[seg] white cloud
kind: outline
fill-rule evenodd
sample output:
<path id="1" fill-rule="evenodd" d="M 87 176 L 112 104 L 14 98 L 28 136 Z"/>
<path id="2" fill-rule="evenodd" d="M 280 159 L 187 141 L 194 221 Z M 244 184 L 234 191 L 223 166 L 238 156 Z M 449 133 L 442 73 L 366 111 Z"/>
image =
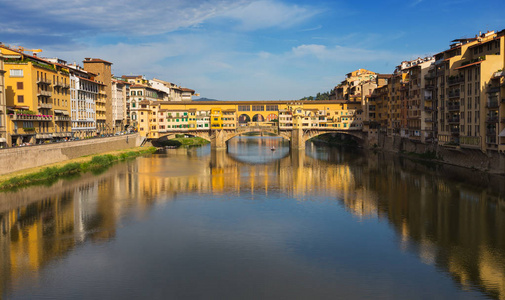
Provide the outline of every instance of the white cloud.
<path id="1" fill-rule="evenodd" d="M 294 5 L 288 5 L 281 2 L 270 0 L 262 0 L 260 1 L 254 1 L 246 5 L 239 6 L 224 13 L 220 16 L 230 18 L 237 21 L 239 24 L 238 28 L 242 30 L 251 30 L 262 29 L 272 27 L 276 27 L 287 28 L 300 23 L 321 12 L 318 10 L 313 8 Z"/>
<path id="2" fill-rule="evenodd" d="M 26 18 L 37 20 L 45 20 L 45 22 L 33 22 L 27 23 L 17 19 L 17 26 L 24 26 L 28 28 L 40 28 L 47 24 L 72 24 L 72 29 L 59 26 L 60 31 L 86 29 L 98 32 L 109 32 L 139 35 L 152 35 L 172 32 L 182 28 L 197 26 L 209 20 L 222 18 L 235 20 L 238 24 L 237 28 L 244 30 L 251 30 L 276 26 L 286 28 L 314 16 L 317 12 L 312 9 L 284 3 L 274 0 L 261 0 L 257 1 L 241 0 L 195 0 L 191 1 L 179 0 L 160 1 L 156 0 L 124 0 L 120 2 L 113 1 L 93 0 L 84 1 L 76 0 L 48 0 L 43 1 L 19 0 L 9 2 L 7 9 L 14 9 L 25 12 Z M 4 27 L 10 27 L 15 20 L 1 20 L 0 24 Z M 56 29 L 48 25 L 48 31 Z"/>

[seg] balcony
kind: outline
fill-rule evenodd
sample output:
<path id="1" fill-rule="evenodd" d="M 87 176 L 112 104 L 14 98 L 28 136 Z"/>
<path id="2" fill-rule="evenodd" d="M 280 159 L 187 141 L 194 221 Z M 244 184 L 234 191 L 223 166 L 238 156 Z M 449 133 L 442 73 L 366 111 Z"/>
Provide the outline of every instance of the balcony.
<path id="1" fill-rule="evenodd" d="M 52 84 L 52 81 L 50 80 L 39 78 L 41 79 L 37 79 L 37 84 L 44 84 L 48 85 Z"/>
<path id="2" fill-rule="evenodd" d="M 57 116 L 56 114 L 55 119 L 55 121 L 69 121 L 72 119 L 68 116 Z"/>
<path id="3" fill-rule="evenodd" d="M 434 72 L 428 72 L 430 73 L 426 74 L 424 78 L 427 80 L 433 79 L 437 77 L 436 76 Z"/>
<path id="4" fill-rule="evenodd" d="M 497 131 L 494 129 L 487 129 L 486 131 L 486 135 L 489 136 L 496 136 Z"/>
<path id="5" fill-rule="evenodd" d="M 454 104 L 452 105 L 447 105 L 448 111 L 459 111 L 460 109 L 460 105 L 458 104 Z"/>
<path id="6" fill-rule="evenodd" d="M 52 119 L 52 115 L 44 115 L 24 114 L 20 114 L 16 113 L 14 114 L 10 114 L 9 117 L 10 117 L 12 121 L 51 121 Z"/>
<path id="7" fill-rule="evenodd" d="M 450 76 L 448 80 L 448 84 L 449 86 L 459 84 L 464 82 L 464 76 Z"/>
<path id="8" fill-rule="evenodd" d="M 459 134 L 459 128 L 457 127 L 452 127 L 450 130 L 451 133 L 454 134 Z"/>
<path id="9" fill-rule="evenodd" d="M 66 83 L 63 83 L 62 86 L 62 88 L 67 89 L 71 88 L 70 87 L 70 85 Z"/>
<path id="10" fill-rule="evenodd" d="M 427 123 L 432 123 L 433 121 L 433 119 L 431 118 L 426 118 L 423 120 Z"/>
<path id="11" fill-rule="evenodd" d="M 460 118 L 458 117 L 451 117 L 453 118 L 448 118 L 447 120 L 449 124 L 454 123 L 459 124 L 460 120 Z"/>
<path id="12" fill-rule="evenodd" d="M 63 83 L 59 81 L 56 81 L 54 84 L 55 87 L 62 87 L 62 85 Z"/>
<path id="13" fill-rule="evenodd" d="M 44 108 L 51 109 L 53 107 L 51 103 L 47 103 L 39 102 L 38 105 L 39 108 Z"/>
<path id="14" fill-rule="evenodd" d="M 433 100 L 433 96 L 424 96 L 424 100 L 427 101 L 432 101 Z"/>
<path id="15" fill-rule="evenodd" d="M 493 101 L 488 101 L 486 105 L 486 108 L 494 109 L 499 108 L 499 104 L 497 100 Z"/>
<path id="16" fill-rule="evenodd" d="M 449 98 L 459 98 L 460 96 L 460 91 L 458 90 L 454 91 L 449 92 Z"/>
<path id="17" fill-rule="evenodd" d="M 425 106 L 424 109 L 424 111 L 429 112 L 433 112 L 433 108 L 430 106 Z"/>
<path id="18" fill-rule="evenodd" d="M 488 88 L 486 92 L 487 93 L 498 93 L 500 91 L 500 87 L 488 87 Z"/>
<path id="19" fill-rule="evenodd" d="M 433 84 L 425 84 L 425 89 L 428 90 L 433 90 L 435 87 L 435 85 Z"/>
<path id="20" fill-rule="evenodd" d="M 489 117 L 486 118 L 486 123 L 498 123 L 498 116 L 491 116 Z"/>
<path id="21" fill-rule="evenodd" d="M 41 90 L 37 92 L 37 96 L 50 97 L 51 97 L 52 93 L 49 91 L 48 91 Z"/>

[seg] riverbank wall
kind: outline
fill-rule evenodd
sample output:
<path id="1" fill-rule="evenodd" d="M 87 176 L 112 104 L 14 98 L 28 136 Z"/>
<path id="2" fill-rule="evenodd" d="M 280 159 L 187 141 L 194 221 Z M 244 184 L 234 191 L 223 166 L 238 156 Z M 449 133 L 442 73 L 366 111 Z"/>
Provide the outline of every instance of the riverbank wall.
<path id="1" fill-rule="evenodd" d="M 93 155 L 113 151 L 138 147 L 144 139 L 138 134 L 133 134 L 109 137 L 89 139 L 77 141 L 56 143 L 51 144 L 12 148 L 0 150 L 0 175 L 2 175 L 30 168 L 38 167 L 77 158 L 84 156 Z"/>
<path id="2" fill-rule="evenodd" d="M 463 148 L 454 146 L 443 146 L 436 144 L 424 144 L 397 136 L 388 136 L 379 134 L 377 140 L 377 146 L 384 151 L 399 153 L 408 157 L 413 154 L 424 155 L 428 154 L 433 155 L 432 161 L 468 168 L 474 169 L 495 174 L 505 175 L 505 155 L 495 151 L 484 152 L 478 149 Z"/>

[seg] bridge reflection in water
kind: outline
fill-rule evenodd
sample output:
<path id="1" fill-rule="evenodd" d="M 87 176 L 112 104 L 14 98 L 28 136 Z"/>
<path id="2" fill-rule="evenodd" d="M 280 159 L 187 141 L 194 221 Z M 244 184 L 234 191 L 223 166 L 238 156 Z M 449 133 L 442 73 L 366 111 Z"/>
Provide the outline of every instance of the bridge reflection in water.
<path id="1" fill-rule="evenodd" d="M 38 275 L 45 266 L 66 256 L 80 244 L 88 242 L 101 243 L 114 238 L 121 219 L 135 214 L 139 217 L 148 216 L 155 204 L 175 200 L 179 194 L 238 194 L 265 195 L 279 191 L 300 201 L 311 201 L 314 195 L 325 195 L 330 200 L 340 203 L 358 219 L 377 218 L 386 220 L 397 233 L 398 245 L 403 251 L 413 253 L 423 262 L 447 272 L 461 287 L 477 289 L 491 298 L 505 299 L 505 203 L 503 197 L 503 186 L 492 189 L 494 177 L 483 175 L 479 177 L 469 173 L 467 178 L 463 178 L 465 172 L 460 169 L 453 170 L 449 167 L 431 167 L 370 153 L 366 156 L 344 151 L 314 149 L 311 145 L 306 151 L 289 150 L 279 138 L 264 139 L 258 145 L 273 161 L 254 161 L 253 156 L 241 150 L 241 143 L 249 143 L 250 139 L 237 139 L 231 151 L 212 151 L 208 148 L 176 149 L 127 163 L 117 165 L 101 175 L 87 174 L 76 180 L 59 182 L 51 187 L 34 187 L 1 195 L 4 201 L 0 201 L 0 293 L 37 279 Z M 440 178 L 441 173 L 446 178 L 458 173 L 460 183 Z M 275 145 L 276 151 L 268 152 Z"/>

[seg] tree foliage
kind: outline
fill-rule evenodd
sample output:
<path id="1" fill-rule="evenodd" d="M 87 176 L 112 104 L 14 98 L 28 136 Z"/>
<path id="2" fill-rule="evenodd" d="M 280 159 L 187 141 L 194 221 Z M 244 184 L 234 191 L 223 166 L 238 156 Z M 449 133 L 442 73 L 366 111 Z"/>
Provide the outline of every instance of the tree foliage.
<path id="1" fill-rule="evenodd" d="M 317 95 L 315 97 L 313 96 L 304 97 L 299 100 L 329 100 L 330 94 L 332 92 L 324 92 L 322 93 L 317 93 Z"/>

